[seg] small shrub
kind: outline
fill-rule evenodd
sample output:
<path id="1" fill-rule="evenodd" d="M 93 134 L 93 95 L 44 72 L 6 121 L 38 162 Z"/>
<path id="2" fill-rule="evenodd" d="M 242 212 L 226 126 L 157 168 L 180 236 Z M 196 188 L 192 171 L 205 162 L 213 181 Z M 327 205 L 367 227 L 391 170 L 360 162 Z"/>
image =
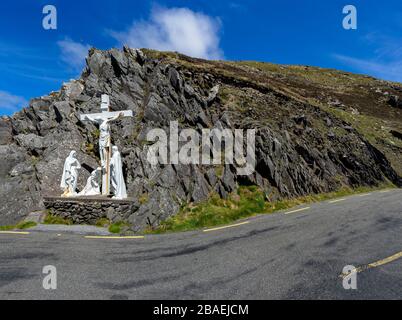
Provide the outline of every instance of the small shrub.
<path id="1" fill-rule="evenodd" d="M 122 221 L 109 225 L 109 232 L 111 233 L 118 234 L 122 232 L 123 227 L 128 227 L 131 225 L 126 222 Z"/>
<path id="2" fill-rule="evenodd" d="M 87 143 L 85 146 L 85 150 L 87 154 L 93 154 L 95 150 L 95 148 L 94 144 L 90 143 Z"/>
<path id="3" fill-rule="evenodd" d="M 44 224 L 48 224 L 51 225 L 55 224 L 66 225 L 72 225 L 73 223 L 71 219 L 67 219 L 62 217 L 50 214 L 49 214 L 45 217 L 44 222 Z"/>
<path id="4" fill-rule="evenodd" d="M 142 194 L 139 198 L 139 201 L 141 205 L 142 205 L 148 202 L 149 200 L 149 195 L 146 193 Z"/>
<path id="5" fill-rule="evenodd" d="M 105 227 L 110 225 L 110 223 L 109 219 L 105 218 L 101 218 L 97 220 L 95 224 L 98 227 Z"/>

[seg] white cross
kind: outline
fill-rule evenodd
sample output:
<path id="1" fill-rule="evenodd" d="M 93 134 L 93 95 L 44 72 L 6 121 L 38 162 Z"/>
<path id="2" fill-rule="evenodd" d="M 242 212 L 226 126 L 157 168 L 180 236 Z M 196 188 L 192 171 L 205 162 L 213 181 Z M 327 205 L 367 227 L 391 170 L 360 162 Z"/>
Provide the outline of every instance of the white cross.
<path id="1" fill-rule="evenodd" d="M 80 116 L 80 121 L 89 121 L 97 123 L 99 126 L 100 131 L 99 144 L 99 150 L 101 159 L 102 173 L 102 195 L 109 195 L 110 191 L 110 170 L 111 148 L 111 132 L 109 123 L 120 118 L 125 117 L 133 117 L 133 111 L 129 110 L 113 112 L 111 112 L 109 107 L 110 103 L 109 96 L 105 94 L 101 96 L 101 113 L 88 114 L 84 114 Z"/>

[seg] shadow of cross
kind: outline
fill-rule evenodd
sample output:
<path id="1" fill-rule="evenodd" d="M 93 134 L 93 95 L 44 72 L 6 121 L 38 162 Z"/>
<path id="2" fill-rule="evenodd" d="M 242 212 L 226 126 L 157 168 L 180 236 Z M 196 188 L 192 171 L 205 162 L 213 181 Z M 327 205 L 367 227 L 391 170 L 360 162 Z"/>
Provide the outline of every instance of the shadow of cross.
<path id="1" fill-rule="evenodd" d="M 102 177 L 102 195 L 108 196 L 110 193 L 110 174 L 111 144 L 111 134 L 110 123 L 118 119 L 125 117 L 133 117 L 133 111 L 129 110 L 112 112 L 110 110 L 110 103 L 109 96 L 104 93 L 101 97 L 101 112 L 92 114 L 84 114 L 80 115 L 80 121 L 90 121 L 95 123 L 99 125 L 100 134 L 99 139 L 99 151 L 101 159 Z"/>

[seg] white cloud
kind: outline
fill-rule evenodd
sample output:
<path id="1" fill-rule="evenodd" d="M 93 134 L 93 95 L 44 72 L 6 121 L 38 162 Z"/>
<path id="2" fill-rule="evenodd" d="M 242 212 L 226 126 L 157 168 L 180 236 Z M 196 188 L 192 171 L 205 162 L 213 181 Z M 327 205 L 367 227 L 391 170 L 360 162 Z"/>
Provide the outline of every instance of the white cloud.
<path id="1" fill-rule="evenodd" d="M 358 58 L 346 55 L 334 54 L 333 57 L 344 64 L 349 66 L 361 72 L 383 79 L 402 82 L 402 49 L 401 40 L 376 33 L 370 33 L 362 39 L 373 48 L 370 51 L 374 53 L 370 58 L 366 59 Z"/>
<path id="2" fill-rule="evenodd" d="M 379 61 L 375 59 L 369 60 L 360 59 L 342 55 L 337 55 L 337 54 L 333 56 L 338 60 L 358 70 L 367 74 L 370 74 L 376 77 L 383 79 L 402 82 L 402 61 L 397 61 L 387 62 Z"/>
<path id="3" fill-rule="evenodd" d="M 0 90 L 0 109 L 2 113 L 15 112 L 19 110 L 28 104 L 27 100 L 23 97 L 14 95 L 8 92 Z"/>
<path id="4" fill-rule="evenodd" d="M 166 51 L 177 51 L 190 56 L 208 59 L 223 59 L 223 53 L 219 46 L 219 33 L 221 25 L 219 19 L 211 17 L 202 13 L 196 12 L 186 8 L 172 8 L 168 9 L 159 7 L 153 9 L 150 17 L 148 21 L 136 21 L 125 31 L 108 31 L 121 44 L 125 44 L 135 48 L 148 48 Z"/>
<path id="5" fill-rule="evenodd" d="M 66 39 L 56 42 L 61 50 L 61 59 L 70 66 L 73 70 L 78 71 L 82 70 L 85 64 L 85 59 L 91 46 L 86 44 L 82 44 L 74 41 L 69 38 L 64 38 Z"/>

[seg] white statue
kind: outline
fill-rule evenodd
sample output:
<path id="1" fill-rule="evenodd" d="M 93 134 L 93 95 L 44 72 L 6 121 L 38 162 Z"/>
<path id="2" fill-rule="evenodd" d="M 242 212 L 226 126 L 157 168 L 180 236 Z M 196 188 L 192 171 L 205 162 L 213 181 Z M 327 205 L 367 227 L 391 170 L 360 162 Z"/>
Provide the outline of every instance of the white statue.
<path id="1" fill-rule="evenodd" d="M 66 158 L 63 170 L 63 173 L 60 186 L 64 192 L 61 197 L 69 197 L 77 195 L 76 191 L 78 176 L 78 171 L 81 167 L 80 163 L 76 158 L 76 151 L 71 151 L 69 156 Z"/>
<path id="2" fill-rule="evenodd" d="M 97 123 L 99 126 L 100 133 L 99 142 L 99 151 L 101 160 L 102 174 L 102 195 L 109 195 L 110 187 L 110 173 L 109 166 L 110 168 L 111 144 L 111 131 L 110 124 L 111 122 L 124 117 L 133 117 L 133 112 L 130 110 L 121 111 L 117 112 L 111 112 L 109 109 L 110 103 L 108 95 L 102 95 L 101 100 L 101 113 L 91 114 L 84 114 L 80 116 L 81 121 L 89 121 Z"/>
<path id="3" fill-rule="evenodd" d="M 117 114 L 110 113 L 114 115 L 102 115 L 104 114 L 96 115 L 85 115 L 84 120 L 88 120 L 99 124 L 100 135 L 99 138 L 99 150 L 101 161 L 102 168 L 106 165 L 106 161 L 108 152 L 108 148 L 110 148 L 111 144 L 111 135 L 110 122 L 114 121 L 124 116 L 123 112 Z"/>
<path id="4" fill-rule="evenodd" d="M 101 193 L 101 188 L 100 190 L 101 182 L 101 171 L 102 171 L 100 167 L 97 168 L 97 169 L 93 171 L 88 179 L 85 188 L 77 195 L 82 196 L 89 196 L 100 195 Z"/>
<path id="5" fill-rule="evenodd" d="M 127 198 L 127 195 L 125 183 L 123 175 L 121 155 L 116 146 L 113 146 L 112 149 L 113 152 L 111 160 L 111 184 L 113 196 L 113 198 L 118 199 L 123 199 Z"/>

